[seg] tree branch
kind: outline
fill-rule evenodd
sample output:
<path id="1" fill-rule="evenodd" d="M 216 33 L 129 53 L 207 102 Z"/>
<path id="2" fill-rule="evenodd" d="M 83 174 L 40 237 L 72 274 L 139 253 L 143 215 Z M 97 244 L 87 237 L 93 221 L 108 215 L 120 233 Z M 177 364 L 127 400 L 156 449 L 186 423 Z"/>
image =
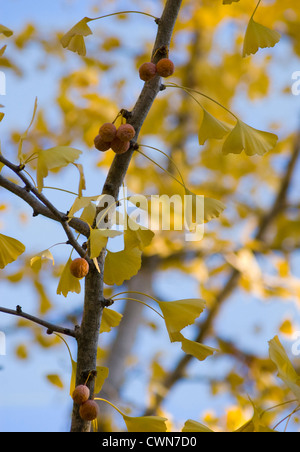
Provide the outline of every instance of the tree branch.
<path id="1" fill-rule="evenodd" d="M 66 335 L 71 337 L 76 338 L 76 330 L 72 330 L 56 325 L 53 324 L 31 315 L 23 312 L 21 307 L 17 305 L 16 310 L 13 310 L 2 307 L 0 307 L 0 312 L 15 316 L 17 316 L 28 320 L 34 323 L 44 327 L 47 328 L 47 333 L 49 334 L 53 334 L 54 332 Z"/>

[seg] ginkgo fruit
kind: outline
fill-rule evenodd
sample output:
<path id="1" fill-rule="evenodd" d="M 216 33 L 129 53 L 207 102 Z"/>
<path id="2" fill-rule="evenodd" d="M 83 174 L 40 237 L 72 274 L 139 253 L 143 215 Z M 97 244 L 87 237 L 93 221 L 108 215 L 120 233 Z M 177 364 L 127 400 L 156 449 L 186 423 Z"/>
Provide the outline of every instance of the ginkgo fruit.
<path id="1" fill-rule="evenodd" d="M 101 126 L 99 131 L 99 135 L 103 141 L 109 143 L 113 141 L 116 136 L 117 132 L 117 129 L 115 125 L 111 123 L 106 123 Z"/>
<path id="2" fill-rule="evenodd" d="M 93 400 L 88 400 L 80 406 L 80 408 L 79 413 L 81 418 L 86 421 L 91 421 L 96 420 L 99 414 L 99 408 L 97 403 Z"/>
<path id="3" fill-rule="evenodd" d="M 132 140 L 135 136 L 136 134 L 135 130 L 133 126 L 129 124 L 122 124 L 117 131 L 117 135 L 116 133 L 117 138 L 123 142 L 127 142 Z"/>
<path id="4" fill-rule="evenodd" d="M 104 152 L 108 151 L 111 147 L 111 143 L 109 142 L 104 141 L 100 135 L 97 135 L 94 141 L 95 147 L 98 151 L 103 152 Z"/>
<path id="5" fill-rule="evenodd" d="M 72 398 L 74 402 L 78 405 L 81 405 L 88 401 L 90 397 L 90 392 L 89 388 L 85 385 L 80 385 L 76 387 L 72 395 Z"/>
<path id="6" fill-rule="evenodd" d="M 173 75 L 175 71 L 175 66 L 173 62 L 169 59 L 167 58 L 163 58 L 165 59 L 161 59 L 157 64 L 156 67 L 158 75 L 164 78 L 167 78 Z"/>
<path id="7" fill-rule="evenodd" d="M 111 149 L 117 154 L 123 154 L 125 153 L 129 150 L 130 146 L 130 141 L 125 141 L 127 142 L 121 141 L 119 138 L 115 138 L 111 144 Z"/>
<path id="8" fill-rule="evenodd" d="M 142 65 L 139 70 L 140 79 L 146 82 L 147 82 L 153 79 L 157 74 L 157 68 L 155 64 L 151 62 L 147 62 Z"/>
<path id="9" fill-rule="evenodd" d="M 71 262 L 70 269 L 72 275 L 76 278 L 81 279 L 85 277 L 86 277 L 89 272 L 89 266 L 88 262 L 84 259 L 82 258 L 78 258 Z"/>

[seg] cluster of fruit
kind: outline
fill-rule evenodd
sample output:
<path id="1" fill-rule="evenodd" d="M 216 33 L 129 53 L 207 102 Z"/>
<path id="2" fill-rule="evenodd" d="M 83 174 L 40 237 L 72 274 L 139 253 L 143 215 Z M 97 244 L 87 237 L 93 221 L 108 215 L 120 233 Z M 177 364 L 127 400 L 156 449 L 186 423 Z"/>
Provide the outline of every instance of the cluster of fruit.
<path id="1" fill-rule="evenodd" d="M 102 125 L 97 136 L 94 141 L 96 149 L 102 152 L 112 149 L 116 154 L 123 154 L 129 150 L 130 146 L 130 141 L 135 137 L 136 133 L 134 127 L 129 124 L 123 124 L 117 129 L 115 125 L 111 123 L 106 123 Z"/>
<path id="2" fill-rule="evenodd" d="M 75 389 L 72 395 L 73 400 L 76 404 L 80 406 L 79 413 L 81 418 L 86 421 L 92 421 L 96 419 L 99 415 L 99 406 L 95 401 L 90 399 L 90 392 L 89 388 L 85 385 L 78 385 Z"/>
<path id="3" fill-rule="evenodd" d="M 141 80 L 147 82 L 151 80 L 157 75 L 161 77 L 165 78 L 169 77 L 173 75 L 175 71 L 175 67 L 173 62 L 169 59 L 167 58 L 163 58 L 156 64 L 149 62 L 145 63 L 140 67 L 139 72 Z"/>

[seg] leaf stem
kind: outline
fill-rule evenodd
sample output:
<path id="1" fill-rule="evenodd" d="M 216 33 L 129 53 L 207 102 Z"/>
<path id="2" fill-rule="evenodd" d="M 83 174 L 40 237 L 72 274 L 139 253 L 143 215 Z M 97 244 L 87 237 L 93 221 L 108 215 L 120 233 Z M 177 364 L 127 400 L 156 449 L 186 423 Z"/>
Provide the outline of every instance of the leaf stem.
<path id="1" fill-rule="evenodd" d="M 253 19 L 255 14 L 256 14 L 257 11 L 259 6 L 260 6 L 260 4 L 262 1 L 263 0 L 259 0 L 257 5 L 256 6 L 256 7 L 251 17 L 251 19 Z"/>
<path id="2" fill-rule="evenodd" d="M 121 11 L 119 12 L 113 13 L 102 16 L 100 16 L 96 18 L 89 18 L 88 17 L 89 21 L 94 21 L 110 17 L 118 15 L 129 14 L 138 14 L 150 17 L 157 21 L 159 20 L 159 18 L 148 13 L 140 11 Z"/>
<path id="3" fill-rule="evenodd" d="M 158 315 L 164 320 L 164 317 L 156 310 L 152 307 L 146 303 L 140 300 L 133 298 L 123 297 L 125 298 L 118 298 L 113 300 L 116 301 L 124 301 L 122 300 L 128 301 L 132 301 L 137 302 L 144 305 L 155 312 Z"/>
<path id="4" fill-rule="evenodd" d="M 121 413 L 123 412 L 119 409 L 112 403 L 105 399 L 96 397 L 94 400 L 96 401 L 100 401 L 104 402 L 108 404 L 115 409 L 118 413 L 122 415 L 123 418 L 124 414 L 125 413 Z"/>

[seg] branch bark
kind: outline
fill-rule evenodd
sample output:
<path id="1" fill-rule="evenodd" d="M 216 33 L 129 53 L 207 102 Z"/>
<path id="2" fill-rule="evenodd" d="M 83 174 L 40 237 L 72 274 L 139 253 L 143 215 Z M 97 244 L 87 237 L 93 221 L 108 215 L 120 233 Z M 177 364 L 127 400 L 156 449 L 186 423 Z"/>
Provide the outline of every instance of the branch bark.
<path id="1" fill-rule="evenodd" d="M 103 294 L 103 277 L 105 258 L 105 250 L 103 250 L 98 260 L 100 271 L 100 274 L 92 264 L 90 272 L 85 281 L 85 297 L 83 319 L 78 338 L 78 351 L 76 384 L 82 384 L 86 378 L 86 373 L 95 370 L 99 333 L 102 314 L 105 306 L 105 302 Z M 182 0 L 167 0 L 164 9 L 162 16 L 158 22 L 158 30 L 152 56 L 154 63 L 166 56 L 166 53 L 170 46 L 172 36 L 176 21 L 182 4 Z M 144 87 L 128 120 L 128 122 L 135 128 L 136 134 L 135 140 L 137 140 L 143 124 L 161 88 L 161 81 L 160 77 L 155 77 L 152 81 L 145 83 Z M 103 189 L 103 194 L 111 195 L 117 200 L 119 195 L 119 191 L 122 185 L 132 158 L 134 153 L 134 149 L 135 141 L 128 152 L 122 155 L 116 155 L 110 168 Z M 71 430 L 73 432 L 86 432 L 90 431 L 90 423 L 82 420 L 79 414 L 79 408 L 74 403 Z M 94 382 L 92 379 L 89 383 L 92 398 L 94 394 Z"/>

